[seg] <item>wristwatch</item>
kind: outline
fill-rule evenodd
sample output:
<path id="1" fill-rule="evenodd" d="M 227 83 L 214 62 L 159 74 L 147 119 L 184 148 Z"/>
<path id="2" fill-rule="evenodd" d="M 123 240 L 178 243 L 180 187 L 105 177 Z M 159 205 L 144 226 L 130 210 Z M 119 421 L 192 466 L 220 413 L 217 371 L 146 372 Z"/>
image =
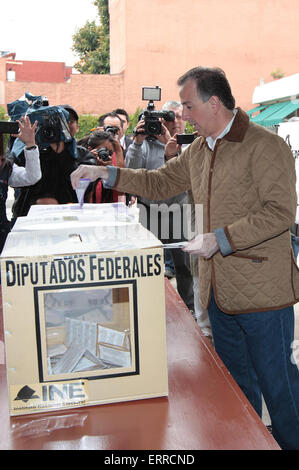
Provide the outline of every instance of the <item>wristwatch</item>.
<path id="1" fill-rule="evenodd" d="M 26 150 L 31 150 L 37 148 L 37 145 L 32 145 L 34 146 L 26 147 L 25 146 Z"/>

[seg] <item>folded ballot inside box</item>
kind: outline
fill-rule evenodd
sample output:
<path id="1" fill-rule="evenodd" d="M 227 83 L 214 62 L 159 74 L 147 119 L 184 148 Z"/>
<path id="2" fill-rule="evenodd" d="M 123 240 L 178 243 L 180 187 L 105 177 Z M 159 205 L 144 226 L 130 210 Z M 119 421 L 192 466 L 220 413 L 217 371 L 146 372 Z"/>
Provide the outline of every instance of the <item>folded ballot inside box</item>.
<path id="1" fill-rule="evenodd" d="M 165 308 L 163 262 L 163 248 L 159 240 L 141 226 L 136 218 L 112 222 L 102 212 L 101 225 L 80 219 L 70 227 L 67 220 L 61 221 L 62 214 L 69 214 L 73 209 L 62 207 L 54 212 L 51 207 L 45 206 L 44 212 L 39 208 L 35 210 L 10 233 L 1 256 L 1 270 L 7 373 L 11 415 L 17 415 L 122 401 L 165 396 L 168 392 L 165 327 Z M 48 219 L 50 213 L 59 219 L 55 225 Z"/>

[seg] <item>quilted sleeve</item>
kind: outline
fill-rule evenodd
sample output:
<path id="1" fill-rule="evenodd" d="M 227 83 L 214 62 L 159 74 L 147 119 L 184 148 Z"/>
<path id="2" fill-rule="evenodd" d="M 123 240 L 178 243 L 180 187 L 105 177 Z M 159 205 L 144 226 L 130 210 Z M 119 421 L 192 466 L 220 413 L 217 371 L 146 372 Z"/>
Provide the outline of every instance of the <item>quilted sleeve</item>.
<path id="1" fill-rule="evenodd" d="M 157 170 L 135 169 L 128 168 L 124 169 L 118 168 L 116 182 L 113 189 L 123 192 L 134 194 L 153 200 L 163 200 L 179 194 L 189 189 L 191 185 L 189 170 L 189 156 L 188 149 L 178 157 L 170 159 L 166 164 Z"/>
<path id="2" fill-rule="evenodd" d="M 250 212 L 245 216 L 225 227 L 224 232 L 233 252 L 239 250 L 246 249 L 256 245 L 276 236 L 288 230 L 293 224 L 295 219 L 297 199 L 296 192 L 295 160 L 289 148 L 281 138 L 277 136 L 271 135 L 271 138 L 266 138 L 255 148 L 251 157 L 251 171 L 253 183 L 257 189 L 260 209 Z"/>

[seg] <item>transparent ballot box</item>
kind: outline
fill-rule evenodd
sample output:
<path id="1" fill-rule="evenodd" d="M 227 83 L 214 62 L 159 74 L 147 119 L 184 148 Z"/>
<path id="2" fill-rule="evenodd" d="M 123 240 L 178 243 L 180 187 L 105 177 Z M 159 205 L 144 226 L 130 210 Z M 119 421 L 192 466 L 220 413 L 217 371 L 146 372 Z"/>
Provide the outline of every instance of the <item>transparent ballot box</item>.
<path id="1" fill-rule="evenodd" d="M 41 207 L 29 217 L 24 217 L 9 235 L 1 256 L 1 280 L 5 341 L 5 353 L 10 414 L 13 416 L 131 400 L 168 396 L 168 384 L 166 344 L 165 299 L 163 246 L 152 233 L 147 231 L 125 207 L 105 205 L 104 208 L 90 207 L 80 210 L 75 207 L 47 206 L 45 212 Z M 73 212 L 78 215 L 74 221 Z"/>
<path id="2" fill-rule="evenodd" d="M 103 287 L 81 288 L 45 289 L 37 290 L 36 303 L 36 312 L 39 319 L 37 325 L 38 351 L 42 381 L 62 379 L 83 378 L 126 373 L 136 373 L 136 367 L 138 363 L 136 339 L 138 335 L 136 312 L 134 312 L 134 287 L 130 285 L 125 287 Z"/>

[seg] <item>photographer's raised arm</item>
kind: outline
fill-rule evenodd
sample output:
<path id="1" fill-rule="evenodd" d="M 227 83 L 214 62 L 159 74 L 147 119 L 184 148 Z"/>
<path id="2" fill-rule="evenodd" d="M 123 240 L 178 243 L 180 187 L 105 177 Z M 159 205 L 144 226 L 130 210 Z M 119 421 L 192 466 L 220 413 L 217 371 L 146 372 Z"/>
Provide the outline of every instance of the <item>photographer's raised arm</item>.
<path id="1" fill-rule="evenodd" d="M 31 125 L 30 119 L 26 116 L 17 121 L 19 125 L 19 133 L 14 135 L 14 136 L 19 138 L 25 145 L 24 155 L 25 153 L 25 167 L 13 164 L 13 168 L 8 182 L 11 187 L 18 187 L 29 186 L 34 184 L 39 181 L 42 176 L 39 157 L 39 149 L 35 142 L 35 133 L 37 126 L 37 121 Z"/>
<path id="2" fill-rule="evenodd" d="M 20 140 L 25 144 L 26 148 L 30 148 L 35 146 L 36 145 L 35 138 L 35 133 L 37 126 L 37 122 L 36 120 L 32 126 L 28 116 L 22 116 L 21 119 L 17 121 L 19 125 L 19 133 L 17 134 L 13 134 L 13 136 L 18 138 Z"/>

